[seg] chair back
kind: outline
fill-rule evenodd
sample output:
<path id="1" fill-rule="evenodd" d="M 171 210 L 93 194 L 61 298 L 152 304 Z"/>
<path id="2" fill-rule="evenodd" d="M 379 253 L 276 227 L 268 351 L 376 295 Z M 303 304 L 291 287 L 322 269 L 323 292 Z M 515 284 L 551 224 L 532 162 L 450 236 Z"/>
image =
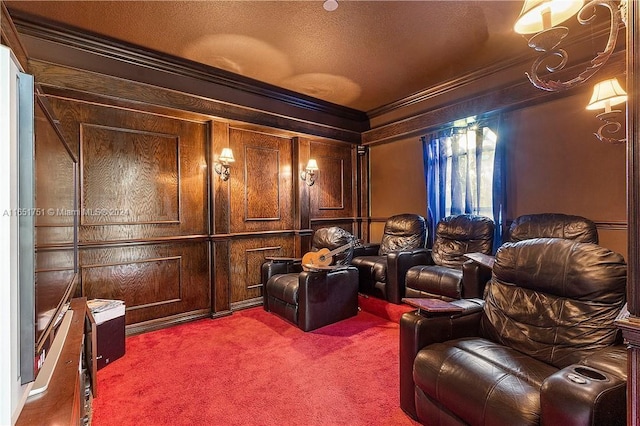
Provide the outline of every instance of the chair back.
<path id="1" fill-rule="evenodd" d="M 461 269 L 463 263 L 468 259 L 464 257 L 464 254 L 478 252 L 490 255 L 492 252 L 494 232 L 494 223 L 490 218 L 477 215 L 463 214 L 461 215 L 454 215 L 443 218 L 437 225 L 432 250 L 432 257 L 436 265 L 444 266 L 450 268 Z"/>
<path id="2" fill-rule="evenodd" d="M 540 213 L 519 216 L 511 223 L 507 241 L 520 241 L 533 238 L 565 238 L 587 243 L 598 243 L 598 233 L 597 228 L 594 222 L 581 216 L 572 215 L 568 215 L 560 213 Z"/>
<path id="3" fill-rule="evenodd" d="M 394 251 L 404 250 L 408 250 L 425 247 L 427 234 L 426 221 L 422 216 L 415 214 L 400 214 L 388 218 L 385 225 L 378 254 L 381 256 Z"/>
<path id="4" fill-rule="evenodd" d="M 619 337 L 618 330 L 614 323 L 625 302 L 626 279 L 627 267 L 622 256 L 596 244 L 556 238 L 541 238 L 503 244 L 497 252 L 492 277 L 485 291 L 485 304 L 481 327 L 482 335 L 491 340 L 510 347 L 546 363 L 562 368 L 577 362 L 589 353 L 614 344 Z"/>
<path id="5" fill-rule="evenodd" d="M 346 265 L 350 263 L 352 259 L 354 250 L 357 240 L 352 234 L 340 227 L 327 227 L 325 228 L 321 228 L 315 231 L 312 242 L 312 250 L 315 251 L 325 248 L 332 250 L 351 244 L 351 246 L 344 251 L 341 252 L 334 255 L 334 265 Z"/>

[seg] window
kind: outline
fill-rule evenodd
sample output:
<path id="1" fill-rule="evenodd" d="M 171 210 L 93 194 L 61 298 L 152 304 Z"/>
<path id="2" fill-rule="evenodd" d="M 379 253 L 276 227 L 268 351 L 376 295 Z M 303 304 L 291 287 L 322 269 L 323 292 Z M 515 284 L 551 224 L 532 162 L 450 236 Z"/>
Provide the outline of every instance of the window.
<path id="1" fill-rule="evenodd" d="M 431 230 L 430 234 L 434 235 L 436 223 L 445 216 L 459 214 L 473 214 L 486 216 L 494 220 L 497 230 L 498 244 L 501 240 L 502 211 L 504 210 L 502 168 L 503 156 L 499 154 L 497 119 L 477 121 L 475 117 L 469 117 L 455 122 L 443 129 L 423 137 L 428 204 L 429 220 Z"/>

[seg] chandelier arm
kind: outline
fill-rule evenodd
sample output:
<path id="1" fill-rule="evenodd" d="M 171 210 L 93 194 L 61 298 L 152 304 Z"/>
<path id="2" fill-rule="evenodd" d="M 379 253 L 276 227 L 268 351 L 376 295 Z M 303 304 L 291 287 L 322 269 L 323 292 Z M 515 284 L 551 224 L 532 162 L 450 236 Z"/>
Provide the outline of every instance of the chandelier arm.
<path id="1" fill-rule="evenodd" d="M 552 56 L 560 56 L 562 59 L 561 63 L 555 66 L 545 66 L 546 70 L 551 73 L 563 69 L 567 62 L 568 56 L 564 49 L 555 49 L 542 53 L 534 62 L 531 69 L 531 73 L 525 73 L 532 84 L 537 88 L 548 91 L 561 91 L 569 89 L 583 83 L 597 72 L 607 61 L 615 49 L 619 29 L 624 26 L 620 10 L 614 1 L 610 0 L 592 0 L 583 7 L 578 14 L 578 21 L 583 25 L 590 23 L 595 18 L 595 6 L 602 6 L 609 9 L 611 16 L 611 24 L 608 41 L 604 51 L 598 53 L 595 58 L 591 60 L 591 65 L 578 75 L 572 79 L 566 81 L 552 80 L 544 80 L 538 75 L 538 71 L 546 59 Z M 585 18 L 585 11 L 593 9 L 591 16 Z"/>

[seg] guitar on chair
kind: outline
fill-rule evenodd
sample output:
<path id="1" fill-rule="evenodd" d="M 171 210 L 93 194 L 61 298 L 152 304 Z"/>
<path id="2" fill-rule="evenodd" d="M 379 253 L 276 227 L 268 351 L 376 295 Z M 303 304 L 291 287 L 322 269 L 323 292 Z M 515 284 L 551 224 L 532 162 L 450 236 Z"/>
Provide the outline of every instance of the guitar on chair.
<path id="1" fill-rule="evenodd" d="M 333 261 L 333 256 L 342 253 L 350 248 L 360 244 L 360 241 L 356 240 L 351 242 L 332 250 L 325 248 L 320 249 L 317 251 L 311 251 L 306 253 L 302 258 L 301 265 L 310 265 L 318 267 L 325 267 L 330 266 Z"/>

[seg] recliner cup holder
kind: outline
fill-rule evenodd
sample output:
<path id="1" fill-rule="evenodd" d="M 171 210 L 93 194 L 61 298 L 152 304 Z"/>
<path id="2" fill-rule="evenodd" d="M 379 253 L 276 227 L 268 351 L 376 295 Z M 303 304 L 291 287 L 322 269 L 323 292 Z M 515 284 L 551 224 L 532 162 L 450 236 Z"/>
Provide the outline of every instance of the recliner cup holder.
<path id="1" fill-rule="evenodd" d="M 599 371 L 583 366 L 572 368 L 575 373 L 592 380 L 603 381 L 607 380 L 607 377 Z"/>

